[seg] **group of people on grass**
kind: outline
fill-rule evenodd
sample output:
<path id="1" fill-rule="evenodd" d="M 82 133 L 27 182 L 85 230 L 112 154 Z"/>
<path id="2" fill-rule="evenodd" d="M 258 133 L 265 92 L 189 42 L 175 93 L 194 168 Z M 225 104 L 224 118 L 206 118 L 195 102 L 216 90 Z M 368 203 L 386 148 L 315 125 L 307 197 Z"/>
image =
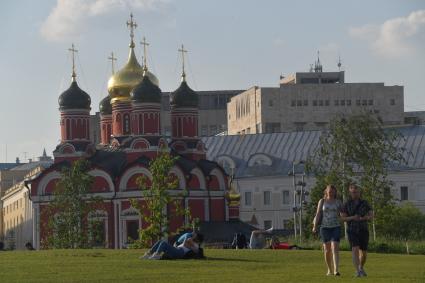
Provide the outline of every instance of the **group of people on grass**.
<path id="1" fill-rule="evenodd" d="M 339 267 L 339 246 L 341 231 L 341 222 L 347 222 L 347 235 L 352 251 L 352 259 L 356 272 L 355 277 L 362 277 L 367 276 L 364 267 L 366 261 L 369 238 L 368 223 L 373 217 L 373 212 L 370 206 L 366 200 L 361 199 L 361 195 L 360 188 L 353 184 L 349 185 L 349 192 L 350 198 L 343 205 L 338 198 L 336 188 L 332 185 L 328 185 L 324 192 L 324 196 L 318 203 L 316 213 L 313 223 L 313 233 L 319 232 L 323 245 L 324 255 L 327 268 L 327 275 L 331 275 L 340 276 Z"/>
<path id="2" fill-rule="evenodd" d="M 143 259 L 157 260 L 162 259 L 174 259 L 197 258 L 204 258 L 202 245 L 203 241 L 203 235 L 194 231 L 185 233 L 178 238 L 173 245 L 164 240 L 159 240 L 140 258 Z"/>
<path id="3" fill-rule="evenodd" d="M 366 261 L 369 238 L 368 221 L 372 219 L 373 213 L 371 208 L 367 201 L 360 198 L 360 189 L 352 183 L 349 187 L 350 199 L 343 204 L 338 198 L 335 186 L 329 185 L 325 188 L 323 198 L 319 201 L 313 223 L 313 233 L 319 232 L 323 245 L 325 260 L 327 267 L 327 275 L 331 275 L 340 276 L 339 267 L 339 246 L 341 231 L 341 222 L 347 222 L 347 232 L 348 238 L 352 251 L 352 257 L 357 277 L 362 277 L 367 276 L 364 267 Z M 163 240 L 157 242 L 140 258 L 147 259 L 169 259 L 202 258 L 204 257 L 201 245 L 203 241 L 203 235 L 194 231 L 181 235 L 173 245 Z M 300 247 L 286 243 L 280 242 L 277 236 L 272 237 L 269 244 L 266 243 L 266 236 L 273 236 L 273 227 L 266 230 L 258 230 L 252 231 L 249 243 L 241 243 L 239 237 L 244 235 L 235 235 L 233 246 L 237 248 L 263 249 L 263 248 L 280 249 L 300 249 Z"/>

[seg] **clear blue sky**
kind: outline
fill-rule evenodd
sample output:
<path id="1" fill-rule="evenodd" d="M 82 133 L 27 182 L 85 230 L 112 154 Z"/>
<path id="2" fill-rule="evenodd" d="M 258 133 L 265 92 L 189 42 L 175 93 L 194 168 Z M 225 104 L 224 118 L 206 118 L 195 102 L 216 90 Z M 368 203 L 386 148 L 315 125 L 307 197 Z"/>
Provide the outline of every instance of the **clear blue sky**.
<path id="1" fill-rule="evenodd" d="M 163 91 L 175 90 L 179 82 L 180 65 L 177 48 L 183 42 L 189 51 L 189 82 L 196 90 L 242 89 L 254 86 L 278 86 L 279 75 L 308 70 L 309 64 L 315 60 L 317 50 L 321 50 L 321 58 L 325 70 L 335 70 L 339 53 L 348 82 L 383 82 L 387 85 L 403 85 L 405 89 L 405 110 L 425 110 L 425 1 L 386 0 L 376 1 L 363 0 L 351 1 L 284 1 L 216 0 L 212 1 L 190 0 L 21 0 L 9 0 L 0 2 L 0 36 L 0 81 L 1 85 L 0 120 L 0 163 L 5 161 L 5 144 L 8 149 L 8 161 L 14 161 L 15 157 L 37 157 L 45 146 L 50 155 L 60 138 L 57 97 L 70 84 L 71 62 L 68 49 L 73 41 L 79 51 L 77 59 L 77 79 L 81 87 L 92 96 L 92 113 L 98 110 L 98 101 L 107 94 L 106 84 L 111 71 L 107 57 L 113 50 L 118 58 L 117 67 L 121 67 L 126 61 L 129 39 L 125 24 L 131 10 L 139 26 L 136 30 L 137 42 L 145 35 L 150 43 L 148 59 L 150 68 L 158 77 Z M 137 51 L 141 60 L 139 44 Z"/>

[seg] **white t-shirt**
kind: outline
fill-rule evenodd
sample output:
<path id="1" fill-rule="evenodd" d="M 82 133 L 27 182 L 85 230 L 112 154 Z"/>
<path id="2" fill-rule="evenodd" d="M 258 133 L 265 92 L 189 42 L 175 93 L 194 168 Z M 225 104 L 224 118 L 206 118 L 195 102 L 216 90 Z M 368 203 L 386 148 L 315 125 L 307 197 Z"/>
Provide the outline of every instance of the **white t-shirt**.
<path id="1" fill-rule="evenodd" d="M 183 249 L 183 250 L 185 254 L 192 250 L 194 251 L 192 252 L 198 253 L 199 249 L 199 245 L 197 243 L 193 243 L 193 245 L 192 249 L 185 246 L 186 242 L 186 239 L 183 243 L 176 247 L 179 248 Z"/>

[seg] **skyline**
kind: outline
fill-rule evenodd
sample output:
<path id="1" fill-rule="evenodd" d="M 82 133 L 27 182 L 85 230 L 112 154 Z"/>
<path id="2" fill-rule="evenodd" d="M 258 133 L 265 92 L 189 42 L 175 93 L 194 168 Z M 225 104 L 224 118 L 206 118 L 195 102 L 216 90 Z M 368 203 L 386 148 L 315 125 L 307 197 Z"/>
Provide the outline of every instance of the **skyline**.
<path id="1" fill-rule="evenodd" d="M 9 99 L 0 106 L 0 120 L 1 138 L 0 162 L 5 162 L 5 146 L 9 147 L 7 161 L 13 162 L 18 155 L 23 162 L 24 152 L 29 152 L 28 157 L 39 157 L 44 147 L 50 156 L 59 139 L 59 116 L 57 97 L 69 86 L 71 79 L 71 57 L 68 50 L 73 42 L 79 51 L 76 57 L 77 82 L 92 97 L 92 114 L 98 110 L 98 102 L 107 94 L 106 85 L 111 73 L 109 57 L 112 51 L 118 59 L 115 63 L 115 71 L 126 63 L 130 33 L 125 25 L 131 11 L 138 25 L 135 31 L 136 50 L 139 62 L 142 62 L 142 47 L 139 43 L 145 35 L 150 44 L 148 51 L 148 67 L 159 79 L 162 91 L 172 91 L 178 87 L 180 75 L 179 48 L 183 42 L 188 51 L 187 80 L 194 90 L 246 89 L 254 85 L 278 87 L 279 76 L 307 70 L 316 58 L 316 52 L 320 50 L 324 71 L 336 70 L 340 55 L 347 82 L 383 82 L 387 85 L 403 85 L 405 89 L 405 110 L 425 110 L 422 81 L 425 76 L 425 3 L 418 1 L 378 1 L 368 4 L 369 11 L 364 9 L 366 1 L 347 3 L 342 8 L 339 1 L 308 2 L 268 1 L 268 7 L 256 5 L 256 1 L 201 1 L 144 0 L 98 0 L 88 1 L 50 0 L 35 4 L 30 1 L 6 2 L 0 14 L 6 20 L 0 31 L 5 39 L 0 46 L 3 62 L 0 72 L 4 91 L 1 97 Z M 329 6 L 338 7 L 333 11 Z"/>

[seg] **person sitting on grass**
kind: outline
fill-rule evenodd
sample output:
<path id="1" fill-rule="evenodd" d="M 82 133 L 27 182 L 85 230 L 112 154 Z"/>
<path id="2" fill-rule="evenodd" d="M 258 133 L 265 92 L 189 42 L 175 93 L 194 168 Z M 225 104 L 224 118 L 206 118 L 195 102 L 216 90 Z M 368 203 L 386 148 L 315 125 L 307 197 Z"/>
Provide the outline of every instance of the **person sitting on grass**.
<path id="1" fill-rule="evenodd" d="M 272 234 L 273 232 L 273 227 L 270 228 L 266 230 L 255 230 L 251 232 L 251 234 L 249 246 L 250 249 L 262 249 L 266 247 L 266 242 L 265 235 L 268 234 Z"/>
<path id="2" fill-rule="evenodd" d="M 203 250 L 199 247 L 203 240 L 203 234 L 198 234 L 193 238 L 186 238 L 183 243 L 175 247 L 171 245 L 166 241 L 162 240 L 157 241 L 151 248 L 149 251 L 144 254 L 141 258 L 144 259 L 158 260 L 161 259 L 177 259 L 192 258 L 203 257 Z"/>
<path id="3" fill-rule="evenodd" d="M 290 245 L 289 243 L 285 242 L 280 242 L 279 238 L 275 236 L 273 237 L 272 238 L 270 244 L 270 249 L 282 249 L 291 250 L 295 250 L 302 249 L 298 246 L 296 245 Z"/>

